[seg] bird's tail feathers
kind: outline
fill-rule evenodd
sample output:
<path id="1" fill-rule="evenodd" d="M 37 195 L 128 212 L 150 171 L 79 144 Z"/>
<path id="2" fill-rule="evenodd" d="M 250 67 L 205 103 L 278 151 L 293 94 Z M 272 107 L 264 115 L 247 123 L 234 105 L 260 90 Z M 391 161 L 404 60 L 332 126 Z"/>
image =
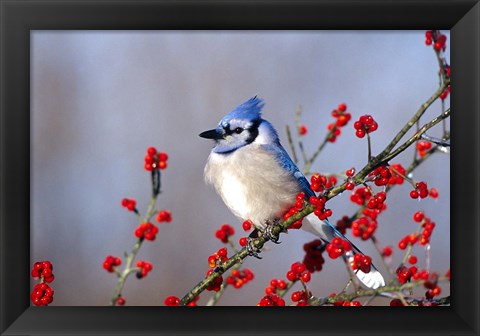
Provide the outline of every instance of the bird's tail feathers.
<path id="1" fill-rule="evenodd" d="M 344 257 L 349 264 L 353 261 L 354 255 L 359 253 L 363 254 L 360 250 L 332 225 L 326 220 L 322 221 L 313 213 L 305 217 L 302 226 L 303 229 L 315 235 L 326 243 L 328 243 L 335 238 L 338 237 L 349 241 L 352 247 L 352 251 L 347 252 Z M 383 277 L 372 263 L 370 272 L 366 273 L 363 272 L 359 269 L 354 272 L 358 279 L 366 286 L 373 289 L 386 285 Z"/>

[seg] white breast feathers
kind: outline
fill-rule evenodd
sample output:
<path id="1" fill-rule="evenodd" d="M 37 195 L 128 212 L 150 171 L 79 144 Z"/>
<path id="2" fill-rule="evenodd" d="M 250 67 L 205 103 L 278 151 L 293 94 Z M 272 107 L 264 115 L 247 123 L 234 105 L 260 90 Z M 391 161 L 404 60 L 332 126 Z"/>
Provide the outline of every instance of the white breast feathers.
<path id="1" fill-rule="evenodd" d="M 205 168 L 205 178 L 208 184 L 212 184 L 225 203 L 234 214 L 242 220 L 251 219 L 259 229 L 265 228 L 265 221 L 281 217 L 286 210 L 295 203 L 295 198 L 300 189 L 297 179 L 288 172 L 285 172 L 274 158 L 257 144 L 252 144 L 228 154 L 211 153 Z"/>

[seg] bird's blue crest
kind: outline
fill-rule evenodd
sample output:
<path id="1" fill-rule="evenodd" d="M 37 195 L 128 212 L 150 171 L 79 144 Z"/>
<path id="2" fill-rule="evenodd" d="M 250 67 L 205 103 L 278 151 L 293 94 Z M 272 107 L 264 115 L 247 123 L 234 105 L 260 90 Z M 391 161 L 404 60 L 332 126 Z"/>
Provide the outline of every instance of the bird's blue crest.
<path id="1" fill-rule="evenodd" d="M 228 124 L 230 120 L 235 119 L 239 119 L 256 120 L 261 118 L 261 110 L 264 105 L 264 101 L 256 96 L 251 98 L 238 106 L 233 110 L 222 118 L 219 124 L 225 125 L 223 124 Z"/>

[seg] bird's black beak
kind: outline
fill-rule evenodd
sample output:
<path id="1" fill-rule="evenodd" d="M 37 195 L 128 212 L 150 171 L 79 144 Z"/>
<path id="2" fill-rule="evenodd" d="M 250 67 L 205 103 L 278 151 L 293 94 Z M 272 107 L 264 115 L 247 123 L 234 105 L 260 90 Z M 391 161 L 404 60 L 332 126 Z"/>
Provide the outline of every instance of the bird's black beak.
<path id="1" fill-rule="evenodd" d="M 222 133 L 215 129 L 211 130 L 205 131 L 199 134 L 199 136 L 203 138 L 216 140 L 223 139 L 224 137 Z"/>

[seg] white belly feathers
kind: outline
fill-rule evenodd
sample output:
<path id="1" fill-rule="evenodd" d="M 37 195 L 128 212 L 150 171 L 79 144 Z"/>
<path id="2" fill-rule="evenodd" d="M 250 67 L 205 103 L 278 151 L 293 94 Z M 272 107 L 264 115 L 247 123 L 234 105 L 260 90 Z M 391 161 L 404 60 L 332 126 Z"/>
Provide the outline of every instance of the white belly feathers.
<path id="1" fill-rule="evenodd" d="M 295 177 L 283 170 L 276 160 L 258 145 L 252 144 L 247 147 L 241 148 L 229 154 L 223 154 L 211 153 L 205 168 L 205 178 L 208 183 L 212 184 L 230 210 L 238 217 L 243 220 L 249 219 L 253 221 L 258 228 L 263 229 L 265 225 L 265 221 L 269 219 L 280 218 L 289 207 L 294 205 L 296 195 L 301 190 Z"/>

